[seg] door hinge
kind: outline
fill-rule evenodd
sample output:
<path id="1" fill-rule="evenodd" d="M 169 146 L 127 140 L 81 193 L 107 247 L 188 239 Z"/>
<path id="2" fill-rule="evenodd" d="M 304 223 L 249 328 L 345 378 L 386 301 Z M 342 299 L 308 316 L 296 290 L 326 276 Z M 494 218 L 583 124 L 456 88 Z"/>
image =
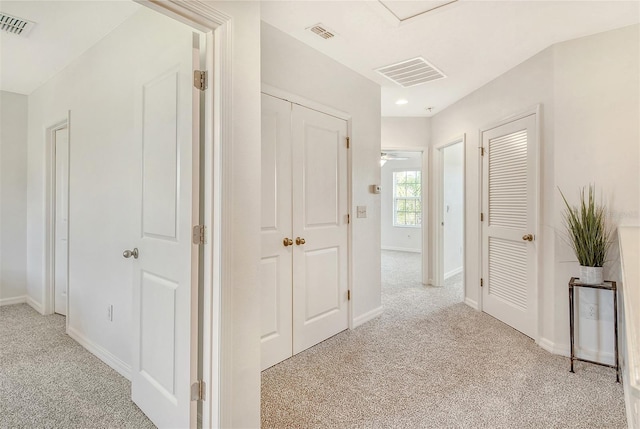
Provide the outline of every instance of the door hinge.
<path id="1" fill-rule="evenodd" d="M 349 289 L 347 292 L 347 299 L 350 300 L 351 300 L 351 292 Z"/>
<path id="2" fill-rule="evenodd" d="M 350 137 L 346 137 L 346 146 L 348 150 L 350 147 Z"/>
<path id="3" fill-rule="evenodd" d="M 206 244 L 206 226 L 204 225 L 195 225 L 193 228 L 193 233 L 192 238 L 193 244 L 199 245 L 203 245 Z"/>
<path id="4" fill-rule="evenodd" d="M 194 71 L 194 87 L 202 91 L 206 90 L 208 86 L 208 75 L 207 71 L 195 70 Z"/>
<path id="5" fill-rule="evenodd" d="M 203 380 L 199 380 L 197 381 L 191 385 L 191 401 L 203 401 L 205 400 L 206 384 Z"/>
<path id="6" fill-rule="evenodd" d="M 347 223 L 350 224 L 350 214 L 347 214 Z"/>
<path id="7" fill-rule="evenodd" d="M 483 156 L 485 155 L 485 149 L 484 147 L 480 147 L 480 151 L 482 157 Z"/>
<path id="8" fill-rule="evenodd" d="M 484 213 L 480 213 L 480 220 L 481 222 L 484 221 Z"/>
<path id="9" fill-rule="evenodd" d="M 480 286 L 483 287 L 483 278 L 481 278 L 480 281 Z"/>

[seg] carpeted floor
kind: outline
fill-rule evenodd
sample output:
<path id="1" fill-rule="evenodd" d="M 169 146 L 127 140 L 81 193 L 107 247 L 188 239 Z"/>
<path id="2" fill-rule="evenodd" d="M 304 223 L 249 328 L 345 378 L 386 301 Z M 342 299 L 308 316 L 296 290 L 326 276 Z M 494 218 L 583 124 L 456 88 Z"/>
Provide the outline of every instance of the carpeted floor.
<path id="1" fill-rule="evenodd" d="M 380 317 L 352 331 L 346 331 L 263 372 L 262 377 L 262 428 L 604 428 L 625 428 L 626 424 L 622 386 L 615 383 L 614 369 L 578 362 L 575 375 L 568 372 L 568 359 L 545 352 L 529 338 L 486 314 L 475 311 L 462 303 L 462 288 L 453 281 L 440 288 L 422 286 L 419 281 L 419 254 L 383 251 L 383 304 L 386 310 Z"/>
<path id="2" fill-rule="evenodd" d="M 134 428 L 139 429 L 155 427 L 130 399 L 130 383 L 64 333 L 65 318 L 58 315 L 42 316 L 25 304 L 0 307 L 0 428 Z"/>

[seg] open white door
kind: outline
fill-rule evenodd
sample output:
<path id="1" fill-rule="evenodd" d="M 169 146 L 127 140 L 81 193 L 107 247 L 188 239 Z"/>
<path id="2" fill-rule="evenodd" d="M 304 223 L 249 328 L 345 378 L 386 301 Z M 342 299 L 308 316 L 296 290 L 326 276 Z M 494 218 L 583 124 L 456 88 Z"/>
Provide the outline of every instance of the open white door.
<path id="1" fill-rule="evenodd" d="M 142 183 L 140 200 L 141 234 L 137 242 L 137 258 L 133 265 L 133 328 L 132 399 L 158 428 L 187 428 L 196 426 L 197 402 L 191 400 L 191 385 L 197 376 L 197 314 L 198 248 L 192 241 L 192 228 L 198 220 L 198 170 L 199 125 L 192 122 L 198 118 L 200 92 L 193 87 L 193 39 L 188 36 L 179 55 L 166 53 L 164 58 L 156 58 L 156 64 L 146 71 L 139 88 L 138 129 L 141 143 Z"/>
<path id="2" fill-rule="evenodd" d="M 348 218 L 347 141 L 347 125 L 346 121 L 294 104 L 292 110 L 293 147 L 292 151 L 293 195 L 293 233 L 294 237 L 293 272 L 293 354 L 298 353 L 348 328 Z"/>
<path id="3" fill-rule="evenodd" d="M 69 205 L 68 201 L 69 193 L 69 138 L 68 127 L 55 130 L 54 139 L 55 177 L 54 254 L 54 312 L 63 315 L 67 315 L 68 262 L 68 211 Z"/>
<path id="4" fill-rule="evenodd" d="M 486 217 L 482 227 L 483 259 L 483 290 L 482 307 L 484 311 L 532 338 L 537 338 L 537 303 L 536 238 L 537 189 L 536 185 L 537 155 L 536 116 L 533 114 L 483 132 L 483 212 Z"/>

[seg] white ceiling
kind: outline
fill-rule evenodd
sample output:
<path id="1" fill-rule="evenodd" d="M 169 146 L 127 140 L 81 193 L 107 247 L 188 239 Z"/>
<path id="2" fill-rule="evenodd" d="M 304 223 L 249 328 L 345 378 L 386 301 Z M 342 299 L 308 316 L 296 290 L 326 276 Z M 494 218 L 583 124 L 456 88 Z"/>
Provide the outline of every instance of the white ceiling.
<path id="1" fill-rule="evenodd" d="M 467 0 L 397 1 L 393 0 L 327 1 L 262 1 L 262 19 L 382 86 L 382 112 L 384 116 L 431 116 L 518 64 L 554 43 L 640 22 L 640 1 L 528 1 L 520 0 L 498 1 Z M 133 14 L 141 6 L 131 1 L 116 0 L 44 1 L 0 1 L 0 10 L 38 23 L 26 39 L 0 32 L 0 89 L 24 94 L 28 94 L 44 83 Z M 424 57 L 448 77 L 411 88 L 402 88 L 376 73 L 374 69 L 416 57 Z M 337 36 L 326 41 L 305 29 L 320 22 Z M 404 105 L 396 105 L 395 101 L 402 98 L 409 101 Z M 434 107 L 430 113 L 425 107 Z"/>
<path id="2" fill-rule="evenodd" d="M 449 2 L 443 1 L 301 1 L 270 1 L 262 3 L 262 19 L 272 25 L 320 51 L 382 86 L 382 116 L 431 116 L 544 49 L 555 43 L 637 23 L 640 21 L 640 1 L 525 1 L 521 0 L 499 1 L 460 0 L 425 13 L 421 12 Z M 423 57 L 444 73 L 448 77 L 411 88 L 401 88 L 375 72 L 376 68 L 416 57 Z M 317 23 L 323 24 L 337 36 L 326 41 L 305 29 Z M 402 98 L 408 100 L 407 104 L 399 106 L 394 102 Z M 433 107 L 432 112 L 425 111 L 425 107 Z"/>
<path id="3" fill-rule="evenodd" d="M 139 9 L 139 5 L 131 1 L 12 1 L 0 1 L 0 11 L 37 23 L 26 38 L 0 31 L 0 89 L 21 94 L 29 94 L 48 80 L 109 33 Z"/>

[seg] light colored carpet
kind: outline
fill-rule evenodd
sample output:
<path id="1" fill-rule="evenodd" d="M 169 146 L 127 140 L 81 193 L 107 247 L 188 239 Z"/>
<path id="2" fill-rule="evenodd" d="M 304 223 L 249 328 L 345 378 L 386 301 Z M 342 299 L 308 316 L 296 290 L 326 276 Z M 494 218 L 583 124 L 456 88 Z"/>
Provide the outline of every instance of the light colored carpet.
<path id="1" fill-rule="evenodd" d="M 383 303 L 386 311 L 378 318 L 352 331 L 346 331 L 263 372 L 262 377 L 262 428 L 605 428 L 626 428 L 622 386 L 616 383 L 614 369 L 578 362 L 575 374 L 569 373 L 569 359 L 548 353 L 534 344 L 532 340 L 488 315 L 476 311 L 463 304 L 461 286 L 452 284 L 439 288 L 422 286 L 419 281 L 419 255 L 383 251 Z"/>
<path id="2" fill-rule="evenodd" d="M 42 316 L 25 304 L 0 307 L 0 428 L 151 428 L 155 427 L 130 399 L 130 383 L 64 333 L 65 318 L 58 315 Z"/>

